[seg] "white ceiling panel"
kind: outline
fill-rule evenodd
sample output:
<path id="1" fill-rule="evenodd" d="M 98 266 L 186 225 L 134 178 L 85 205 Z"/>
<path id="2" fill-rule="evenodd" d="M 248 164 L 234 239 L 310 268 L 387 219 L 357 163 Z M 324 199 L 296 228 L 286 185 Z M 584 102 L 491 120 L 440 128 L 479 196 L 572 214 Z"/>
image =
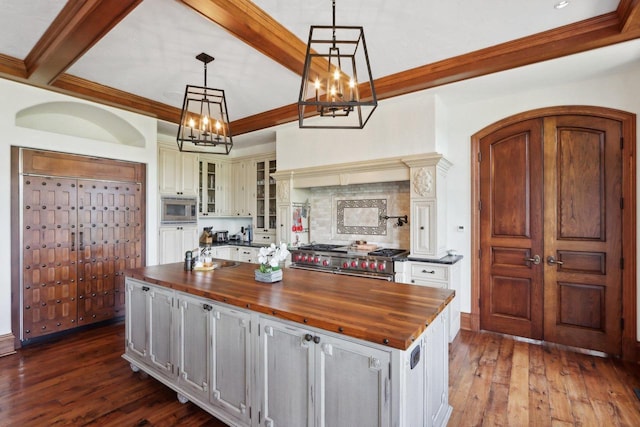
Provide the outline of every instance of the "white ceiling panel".
<path id="1" fill-rule="evenodd" d="M 0 53 L 16 58 L 24 60 L 28 54 L 67 2 L 63 0 L 0 0 Z"/>

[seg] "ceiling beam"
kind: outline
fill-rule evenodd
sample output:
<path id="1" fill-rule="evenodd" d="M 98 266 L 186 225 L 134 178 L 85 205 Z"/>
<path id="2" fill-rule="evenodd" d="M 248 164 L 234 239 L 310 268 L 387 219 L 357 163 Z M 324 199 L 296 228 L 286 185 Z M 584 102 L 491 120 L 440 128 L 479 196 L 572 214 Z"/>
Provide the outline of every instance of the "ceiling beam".
<path id="1" fill-rule="evenodd" d="M 185 4 L 213 22 L 222 27 L 232 35 L 301 77 L 303 73 L 307 45 L 294 34 L 249 0 L 180 0 Z M 313 61 L 312 68 L 315 74 L 327 73 L 328 65 L 326 60 Z"/>
<path id="2" fill-rule="evenodd" d="M 56 79 L 136 7 L 143 0 L 85 0 L 81 1 L 69 1 L 26 57 L 24 63 L 27 73 L 28 80 L 35 85 L 42 85 L 51 84 Z"/>
<path id="3" fill-rule="evenodd" d="M 619 4 L 617 9 L 617 13 L 621 21 L 620 31 L 624 33 L 625 32 L 640 28 L 640 0 L 621 0 Z"/>
<path id="4" fill-rule="evenodd" d="M 234 36 L 295 73 L 301 75 L 303 70 L 306 45 L 292 33 L 280 24 L 249 0 L 180 0 L 185 4 L 223 28 Z"/>
<path id="5" fill-rule="evenodd" d="M 174 107 L 107 86 L 74 76 L 67 74 L 63 74 L 49 87 L 57 92 L 104 104 L 149 116 L 162 120 L 174 123 L 179 123 L 181 112 L 179 108 Z"/>

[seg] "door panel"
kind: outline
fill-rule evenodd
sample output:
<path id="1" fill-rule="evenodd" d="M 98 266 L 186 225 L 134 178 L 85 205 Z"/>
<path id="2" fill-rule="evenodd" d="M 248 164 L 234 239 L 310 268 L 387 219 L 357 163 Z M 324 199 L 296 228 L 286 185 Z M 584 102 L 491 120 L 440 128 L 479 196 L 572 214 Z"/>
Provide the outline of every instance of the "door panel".
<path id="1" fill-rule="evenodd" d="M 545 263 L 545 340 L 619 355 L 621 348 L 621 234 L 621 126 L 619 122 L 607 119 L 581 116 L 560 116 L 546 119 L 545 134 L 556 136 L 545 141 L 545 180 L 556 184 L 556 191 L 545 191 L 545 261 L 550 255 L 554 259 Z"/>
<path id="2" fill-rule="evenodd" d="M 23 176 L 23 183 L 23 308 L 23 340 L 75 327 L 77 318 L 76 309 L 76 270 L 77 248 L 75 243 L 76 227 L 75 201 L 77 188 L 74 180 L 33 176 Z"/>
<path id="3" fill-rule="evenodd" d="M 541 177 L 542 157 L 541 141 L 542 135 L 542 123 L 538 120 L 530 120 L 504 128 L 480 140 L 481 156 L 481 297 L 481 324 L 484 329 L 536 339 L 540 339 L 542 335 L 542 270 L 529 260 L 542 255 L 542 181 Z"/>

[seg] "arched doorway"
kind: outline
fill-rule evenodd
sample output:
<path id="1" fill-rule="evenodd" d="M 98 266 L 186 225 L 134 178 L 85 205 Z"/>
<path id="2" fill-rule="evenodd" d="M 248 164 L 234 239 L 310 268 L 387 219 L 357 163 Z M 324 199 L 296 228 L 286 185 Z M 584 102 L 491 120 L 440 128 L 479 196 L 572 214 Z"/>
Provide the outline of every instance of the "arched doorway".
<path id="1" fill-rule="evenodd" d="M 472 258 L 472 329 L 483 329 L 594 350 L 635 359 L 636 304 L 635 225 L 635 115 L 617 110 L 584 106 L 566 106 L 540 109 L 519 114 L 494 123 L 472 136 L 472 206 L 479 207 L 472 212 L 472 252 L 479 255 Z"/>

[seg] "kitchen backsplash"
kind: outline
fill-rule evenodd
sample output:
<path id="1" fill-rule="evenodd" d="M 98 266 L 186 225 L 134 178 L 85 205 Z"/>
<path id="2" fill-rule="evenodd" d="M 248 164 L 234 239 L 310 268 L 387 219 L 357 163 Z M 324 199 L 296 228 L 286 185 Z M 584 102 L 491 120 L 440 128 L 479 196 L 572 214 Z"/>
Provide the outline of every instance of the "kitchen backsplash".
<path id="1" fill-rule="evenodd" d="M 410 225 L 397 226 L 397 221 L 391 219 L 387 220 L 379 219 L 380 216 L 397 216 L 410 215 L 410 206 L 409 181 L 380 183 L 325 187 L 315 187 L 310 189 L 311 214 L 310 219 L 310 240 L 321 243 L 349 244 L 356 240 L 364 240 L 370 243 L 382 246 L 408 249 L 410 242 Z"/>

